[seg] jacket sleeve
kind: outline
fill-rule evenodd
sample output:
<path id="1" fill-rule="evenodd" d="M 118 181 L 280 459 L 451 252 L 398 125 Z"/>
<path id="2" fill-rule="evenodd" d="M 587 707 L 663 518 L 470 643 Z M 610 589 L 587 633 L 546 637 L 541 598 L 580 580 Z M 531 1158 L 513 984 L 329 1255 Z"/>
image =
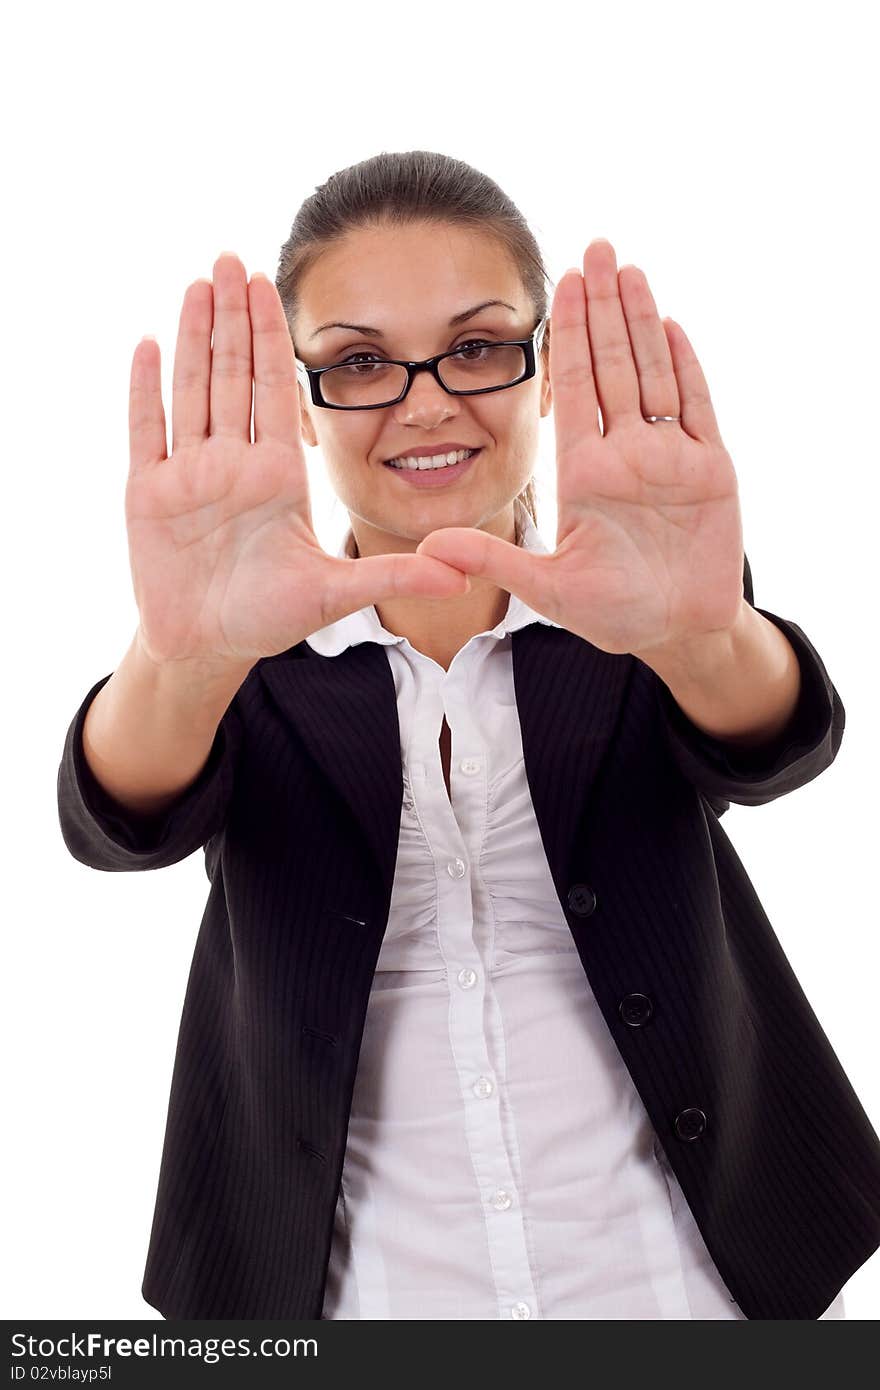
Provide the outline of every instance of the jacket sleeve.
<path id="1" fill-rule="evenodd" d="M 767 610 L 756 609 L 785 633 L 798 657 L 802 677 L 800 698 L 791 720 L 773 742 L 757 749 L 739 749 L 705 734 L 688 719 L 661 678 L 655 676 L 665 732 L 678 766 L 721 816 L 731 802 L 751 806 L 765 804 L 812 781 L 834 761 L 841 743 L 845 724 L 845 708 L 816 649 L 798 625 Z M 752 579 L 748 559 L 744 557 L 744 597 L 754 608 Z"/>
<path id="2" fill-rule="evenodd" d="M 242 725 L 237 694 L 223 716 L 207 761 L 199 775 L 161 815 L 148 817 L 136 815 L 110 797 L 93 776 L 84 755 L 82 733 L 88 709 L 95 696 L 111 677 L 112 672 L 93 685 L 69 726 L 57 778 L 58 811 L 62 838 L 72 856 L 89 867 L 107 871 L 160 869 L 186 858 L 222 828 L 232 792 L 236 764 L 242 741 Z"/>

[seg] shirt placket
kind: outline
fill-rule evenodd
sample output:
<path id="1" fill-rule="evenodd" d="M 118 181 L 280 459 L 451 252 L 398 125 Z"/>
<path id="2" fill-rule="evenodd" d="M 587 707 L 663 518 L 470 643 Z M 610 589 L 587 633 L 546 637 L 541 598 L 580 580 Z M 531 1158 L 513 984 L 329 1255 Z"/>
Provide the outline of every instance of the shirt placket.
<path id="1" fill-rule="evenodd" d="M 477 871 L 487 816 L 488 778 L 487 757 L 467 699 L 468 669 L 476 654 L 472 642 L 455 655 L 447 673 L 434 661 L 416 717 L 412 784 L 415 800 L 430 805 L 431 819 L 444 828 L 437 844 L 432 844 L 437 886 L 437 926 L 439 945 L 447 968 L 449 1039 L 463 1105 L 466 1136 L 485 1224 L 500 1318 L 524 1319 L 541 1316 L 528 1254 L 521 1195 L 505 1141 L 501 1113 L 500 1077 L 493 1058 L 485 1020 L 498 1011 L 487 966 L 491 924 L 485 907 L 475 913 L 474 905 L 486 902 Z M 451 732 L 450 801 L 443 779 L 438 740 L 444 713 Z"/>

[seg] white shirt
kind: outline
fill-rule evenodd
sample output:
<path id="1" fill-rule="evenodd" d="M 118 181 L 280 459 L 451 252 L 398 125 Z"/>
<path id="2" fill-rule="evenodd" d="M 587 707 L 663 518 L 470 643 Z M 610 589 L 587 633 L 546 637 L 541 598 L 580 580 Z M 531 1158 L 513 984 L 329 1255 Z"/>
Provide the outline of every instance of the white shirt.
<path id="1" fill-rule="evenodd" d="M 550 622 L 511 594 L 506 615 L 494 629 L 471 637 L 446 670 L 381 625 L 373 604 L 309 636 L 311 648 L 329 658 L 364 640 L 385 644 L 397 693 L 404 789 L 397 860 L 389 917 L 371 990 L 357 1072 L 322 1315 L 325 1319 L 742 1319 L 712 1260 L 590 987 L 552 881 L 527 783 L 512 673 L 510 633 L 531 622 Z M 544 554 L 548 550 L 524 505 L 516 500 L 517 543 Z M 444 713 L 451 733 L 450 801 L 443 778 L 438 742 Z M 845 1316 L 841 1292 L 822 1317 Z M 337 554 L 354 554 L 350 528 Z"/>

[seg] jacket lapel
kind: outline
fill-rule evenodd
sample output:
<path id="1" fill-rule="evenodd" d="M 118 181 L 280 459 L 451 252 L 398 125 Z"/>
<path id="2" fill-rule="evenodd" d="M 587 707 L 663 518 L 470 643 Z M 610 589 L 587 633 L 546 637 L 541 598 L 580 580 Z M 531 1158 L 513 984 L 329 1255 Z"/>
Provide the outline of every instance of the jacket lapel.
<path id="1" fill-rule="evenodd" d="M 349 807 L 381 876 L 386 901 L 390 901 L 396 861 L 403 790 L 399 726 L 393 676 L 383 645 L 365 640 L 333 657 L 323 657 L 303 642 L 290 654 L 261 664 L 260 675 L 278 708 L 317 766 Z M 564 629 L 535 621 L 511 633 L 513 674 L 526 773 L 550 870 L 561 900 L 567 891 L 574 836 L 618 715 L 633 659 L 604 652 Z"/>
<path id="2" fill-rule="evenodd" d="M 403 789 L 399 727 L 394 679 L 382 644 L 364 641 L 331 657 L 321 656 L 304 641 L 294 650 L 298 655 L 269 660 L 260 666 L 260 674 L 278 708 L 325 778 L 330 782 L 349 807 L 370 849 L 390 901 L 396 860 Z"/>
<path id="3" fill-rule="evenodd" d="M 563 908 L 569 888 L 574 840 L 620 712 L 624 691 L 633 669 L 634 657 L 607 653 L 565 629 L 533 623 L 512 633 L 513 674 L 527 779 L 551 874 Z"/>

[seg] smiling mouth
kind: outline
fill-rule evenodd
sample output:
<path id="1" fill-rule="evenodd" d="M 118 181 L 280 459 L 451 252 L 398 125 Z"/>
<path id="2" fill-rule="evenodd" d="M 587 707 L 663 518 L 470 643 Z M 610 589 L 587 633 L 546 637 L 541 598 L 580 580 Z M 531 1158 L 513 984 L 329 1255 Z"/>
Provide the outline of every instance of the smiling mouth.
<path id="1" fill-rule="evenodd" d="M 477 449 L 456 451 L 452 463 L 428 462 L 428 456 L 416 457 L 409 460 L 386 460 L 384 466 L 392 468 L 397 471 L 414 472 L 441 472 L 448 468 L 453 468 L 470 459 L 481 451 Z"/>

